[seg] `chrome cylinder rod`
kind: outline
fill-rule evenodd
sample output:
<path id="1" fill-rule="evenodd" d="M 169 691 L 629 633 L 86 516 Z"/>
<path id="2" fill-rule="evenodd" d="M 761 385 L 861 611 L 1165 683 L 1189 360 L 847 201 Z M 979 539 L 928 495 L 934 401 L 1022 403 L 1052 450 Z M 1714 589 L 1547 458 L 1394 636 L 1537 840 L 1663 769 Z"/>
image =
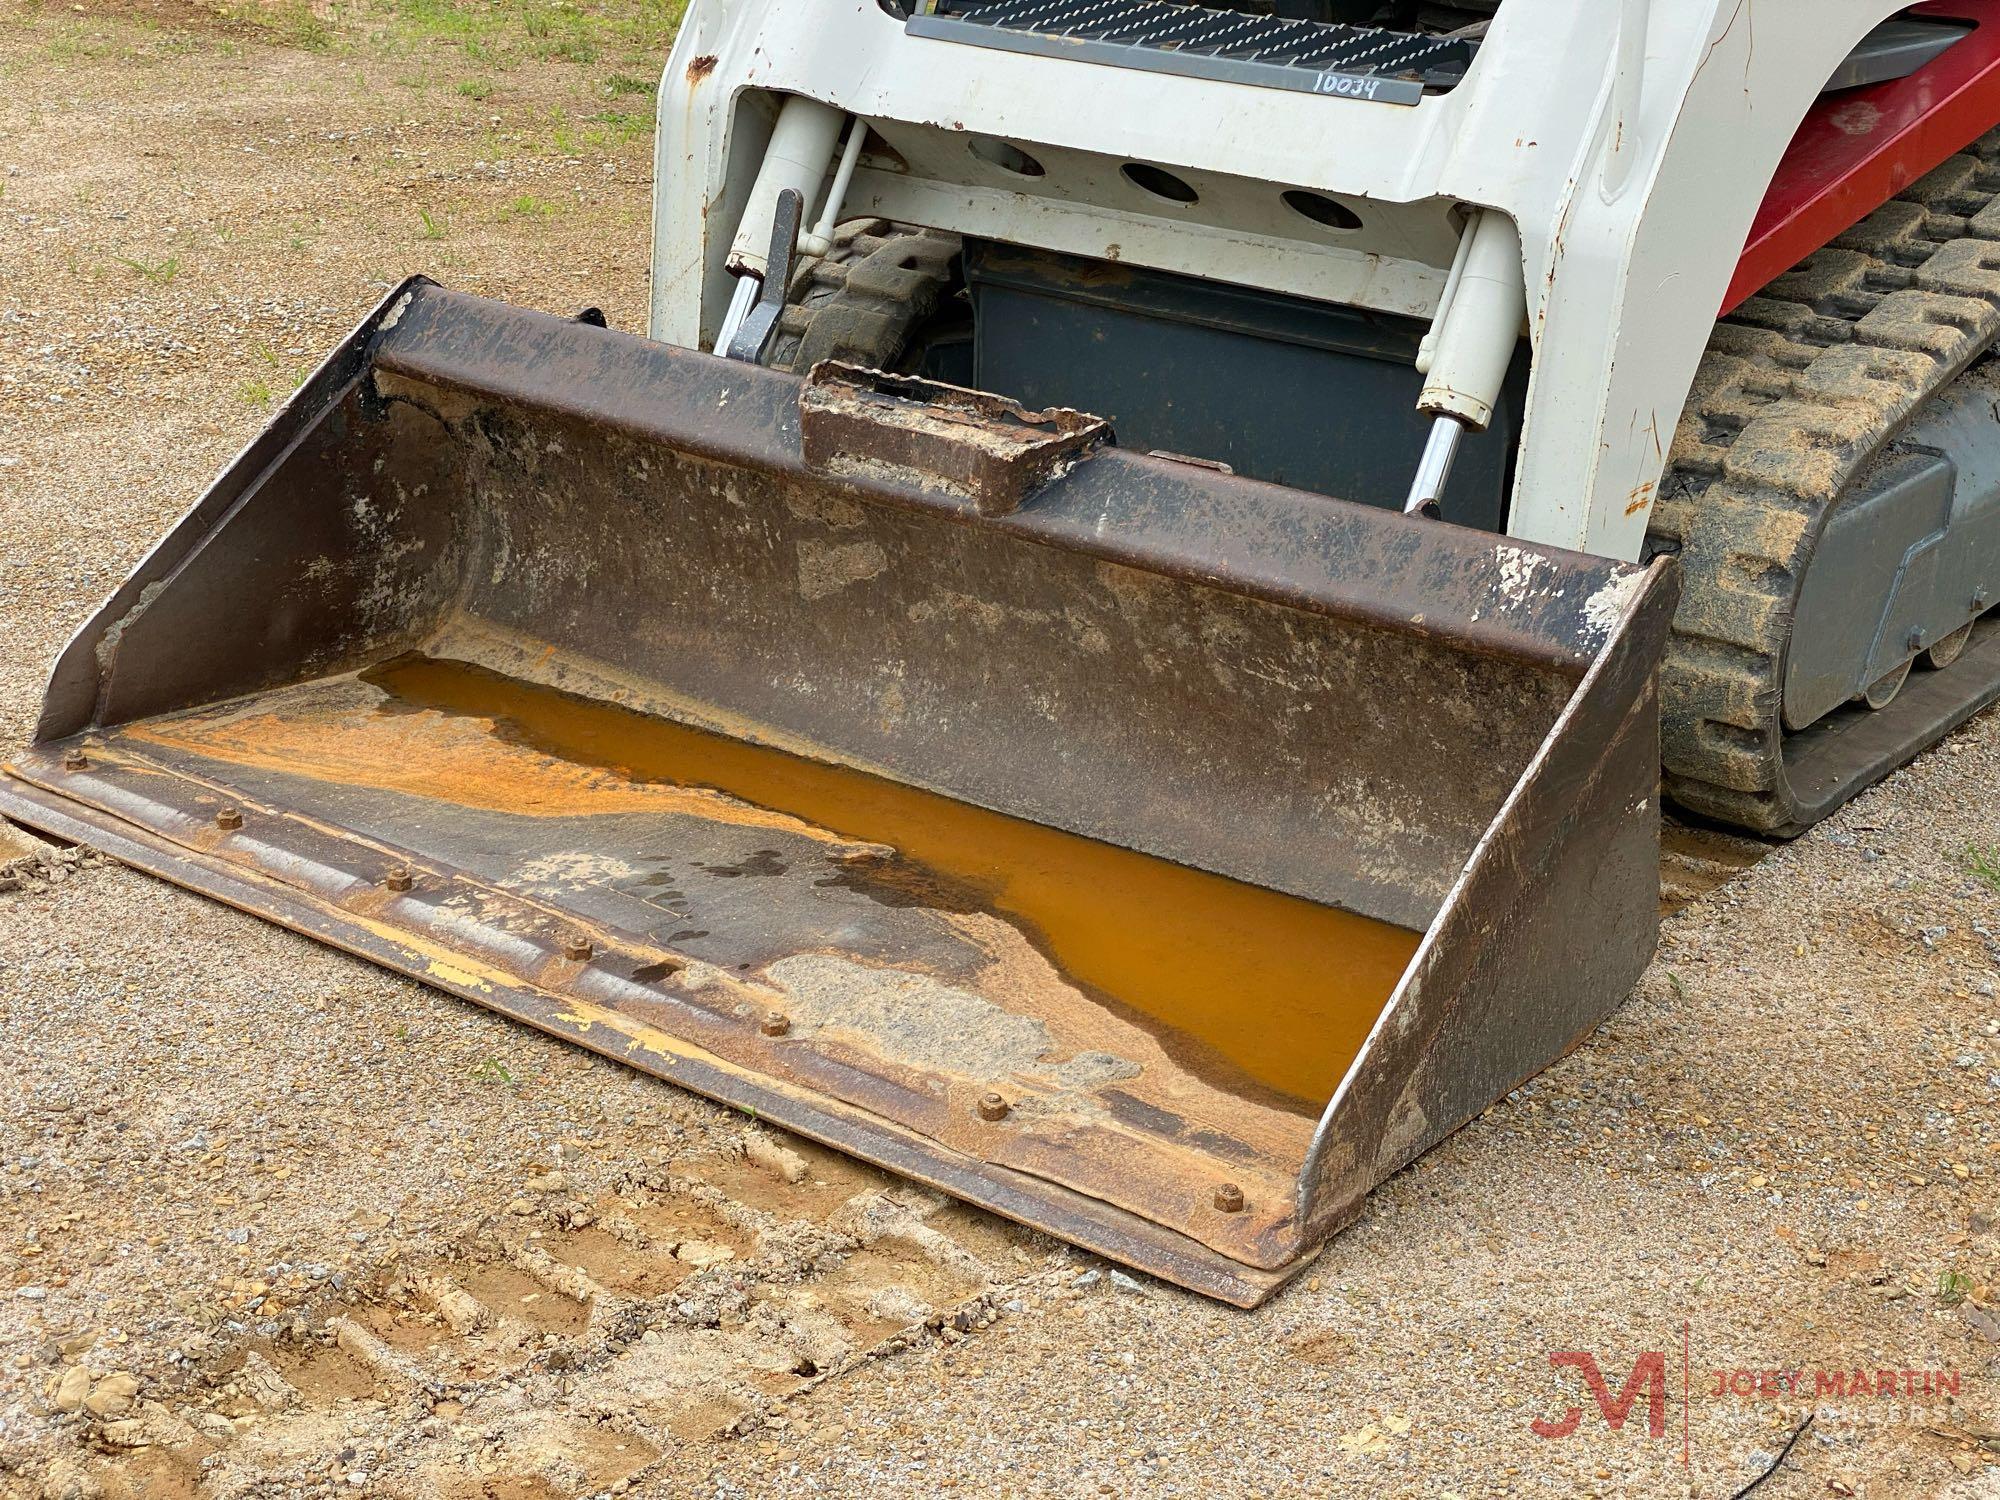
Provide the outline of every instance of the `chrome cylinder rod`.
<path id="1" fill-rule="evenodd" d="M 1464 425 L 1451 415 L 1440 415 L 1435 420 L 1426 441 L 1405 507 L 1405 514 L 1422 514 L 1435 518 L 1439 515 L 1442 495 L 1461 439 L 1465 430 Z"/>
<path id="2" fill-rule="evenodd" d="M 729 348 L 751 307 L 755 305 L 762 289 L 762 278 L 754 273 L 744 272 L 737 276 L 730 302 L 712 347 L 718 353 L 724 353 Z"/>

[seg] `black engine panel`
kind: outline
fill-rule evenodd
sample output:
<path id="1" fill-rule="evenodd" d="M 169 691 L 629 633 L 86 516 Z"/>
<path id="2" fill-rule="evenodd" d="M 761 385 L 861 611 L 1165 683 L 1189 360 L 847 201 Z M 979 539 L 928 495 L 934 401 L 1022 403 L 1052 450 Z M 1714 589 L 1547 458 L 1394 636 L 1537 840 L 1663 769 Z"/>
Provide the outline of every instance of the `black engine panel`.
<path id="1" fill-rule="evenodd" d="M 1414 368 L 1423 322 L 1134 267 L 968 240 L 964 268 L 974 316 L 969 358 L 931 366 L 940 377 L 1008 395 L 1030 406 L 1070 406 L 1109 418 L 1121 445 L 1223 463 L 1240 474 L 1382 507 L 1401 507 L 1431 423 L 1415 410 L 1423 379 Z M 1460 525 L 1502 530 L 1525 397 L 1528 361 L 1525 346 L 1511 371 L 1493 427 L 1463 443 L 1444 501 L 1444 516 Z"/>

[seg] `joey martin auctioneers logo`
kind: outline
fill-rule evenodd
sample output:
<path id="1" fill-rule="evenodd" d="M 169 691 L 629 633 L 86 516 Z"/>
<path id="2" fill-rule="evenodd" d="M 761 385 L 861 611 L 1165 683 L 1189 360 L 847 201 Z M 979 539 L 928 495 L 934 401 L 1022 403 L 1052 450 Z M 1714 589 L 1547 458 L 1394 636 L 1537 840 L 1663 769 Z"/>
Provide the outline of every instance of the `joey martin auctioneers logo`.
<path id="1" fill-rule="evenodd" d="M 1681 1446 L 1681 1463 L 1688 1463 L 1691 1447 L 1691 1407 L 1697 1395 L 1706 1400 L 1766 1402 L 1792 1411 L 1807 1420 L 1931 1422 L 1947 1419 L 1961 1391 L 1961 1373 L 1955 1369 L 1889 1367 L 1875 1360 L 1820 1367 L 1761 1368 L 1739 1367 L 1695 1368 L 1689 1324 L 1683 1324 L 1679 1349 L 1640 1352 L 1614 1392 L 1622 1363 L 1610 1357 L 1603 1366 L 1592 1352 L 1577 1350 L 1551 1352 L 1548 1363 L 1559 1372 L 1572 1371 L 1595 1408 L 1594 1416 L 1615 1432 L 1624 1430 L 1629 1419 L 1641 1418 L 1647 1439 L 1668 1438 L 1670 1394 L 1678 1397 L 1678 1420 L 1670 1425 Z M 1594 1417 L 1581 1405 L 1571 1405 L 1549 1416 L 1536 1418 L 1528 1425 L 1539 1438 L 1554 1440 L 1568 1437 Z"/>

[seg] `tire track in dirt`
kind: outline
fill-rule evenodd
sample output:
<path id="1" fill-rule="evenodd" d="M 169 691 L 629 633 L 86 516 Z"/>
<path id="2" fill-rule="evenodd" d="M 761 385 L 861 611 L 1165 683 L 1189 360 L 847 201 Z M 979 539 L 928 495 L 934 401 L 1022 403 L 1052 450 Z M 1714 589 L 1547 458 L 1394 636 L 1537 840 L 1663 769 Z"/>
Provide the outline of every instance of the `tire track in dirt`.
<path id="1" fill-rule="evenodd" d="M 1660 872 L 1661 884 L 1660 912 L 1664 916 L 1680 910 L 1707 897 L 1782 846 L 1779 842 L 1671 817 L 1662 819 Z"/>
<path id="2" fill-rule="evenodd" d="M 947 1327 L 962 1335 L 989 1324 L 1004 1282 L 1033 1266 L 1027 1233 L 836 1154 L 752 1129 L 738 1154 L 627 1176 L 608 1194 L 572 1194 L 559 1174 L 545 1174 L 526 1195 L 423 1255 L 384 1266 L 355 1291 L 307 1308 L 284 1335 L 219 1345 L 184 1390 L 109 1418 L 80 1413 L 85 1450 L 49 1476 L 50 1500 L 237 1500 L 298 1487 L 435 1500 L 554 1500 L 624 1491 L 688 1445 L 761 1430 L 788 1398 Z"/>

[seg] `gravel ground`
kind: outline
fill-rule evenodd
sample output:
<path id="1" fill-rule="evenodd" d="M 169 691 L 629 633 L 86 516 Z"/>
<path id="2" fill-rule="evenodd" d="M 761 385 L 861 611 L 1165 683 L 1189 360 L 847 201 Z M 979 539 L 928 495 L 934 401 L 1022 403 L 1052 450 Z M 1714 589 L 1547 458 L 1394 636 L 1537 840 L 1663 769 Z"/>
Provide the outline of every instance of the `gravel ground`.
<path id="1" fill-rule="evenodd" d="M 1817 1411 L 1759 1497 L 1997 1494 L 1999 1303 L 1999 896 L 1967 856 L 2000 845 L 2000 721 L 1989 715 L 1841 816 L 1667 921 L 1659 962 L 1600 1035 L 1387 1186 L 1307 1277 L 1252 1315 L 1220 1308 L 775 1138 L 726 1111 L 93 857 L 0 839 L 0 1307 L 0 1493 L 58 1497 L 329 1493 L 519 1500 L 593 1493 L 979 1495 L 1737 1495 Z M 618 327 L 642 324 L 648 165 L 616 13 L 541 55 L 379 24 L 276 11 L 233 20 L 178 6 L 0 4 L 0 711 L 0 743 L 25 740 L 51 653 L 308 365 L 406 272 L 561 312 L 598 303 Z M 1613 1431 L 1564 1351 L 1591 1351 L 1614 1399 L 1648 1350 L 1660 1354 L 1662 1431 L 1652 1436 L 1646 1391 Z M 1817 1371 L 1867 1371 L 1865 1395 L 1818 1390 Z M 1530 1425 L 1575 1407 L 1575 1431 L 1543 1438 Z"/>

